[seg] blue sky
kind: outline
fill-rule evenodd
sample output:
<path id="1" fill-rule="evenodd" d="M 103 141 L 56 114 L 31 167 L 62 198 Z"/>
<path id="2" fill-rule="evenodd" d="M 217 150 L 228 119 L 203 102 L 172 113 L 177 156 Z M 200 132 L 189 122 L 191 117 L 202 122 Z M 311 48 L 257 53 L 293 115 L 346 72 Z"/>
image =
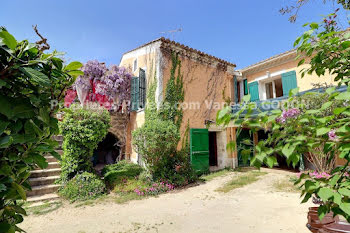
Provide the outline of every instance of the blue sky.
<path id="1" fill-rule="evenodd" d="M 0 11 L 0 25 L 4 26 L 18 39 L 38 40 L 32 29 L 32 25 L 37 24 L 40 32 L 47 37 L 52 48 L 66 52 L 67 61 L 78 60 L 84 62 L 88 60 L 95 59 L 111 64 L 118 64 L 123 53 L 156 38 L 165 35 L 160 33 L 182 27 L 183 31 L 175 34 L 170 38 L 186 45 L 237 64 L 237 68 L 242 68 L 266 58 L 285 51 L 291 49 L 295 38 L 303 32 L 302 26 L 305 22 L 320 21 L 322 14 L 330 13 L 334 8 L 333 4 L 324 5 L 321 0 L 314 0 L 301 11 L 297 23 L 290 23 L 287 16 L 283 16 L 277 11 L 291 1 L 287 0 L 215 0 L 178 0 L 174 1 L 162 0 L 55 0 L 2 0 Z"/>

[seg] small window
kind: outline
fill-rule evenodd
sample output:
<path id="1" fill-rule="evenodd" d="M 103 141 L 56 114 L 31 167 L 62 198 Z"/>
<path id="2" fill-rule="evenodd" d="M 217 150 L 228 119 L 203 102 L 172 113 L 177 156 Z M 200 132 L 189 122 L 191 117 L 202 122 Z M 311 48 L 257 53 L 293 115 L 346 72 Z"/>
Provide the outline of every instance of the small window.
<path id="1" fill-rule="evenodd" d="M 137 59 L 135 59 L 133 65 L 133 71 L 135 72 L 137 69 L 138 63 Z"/>

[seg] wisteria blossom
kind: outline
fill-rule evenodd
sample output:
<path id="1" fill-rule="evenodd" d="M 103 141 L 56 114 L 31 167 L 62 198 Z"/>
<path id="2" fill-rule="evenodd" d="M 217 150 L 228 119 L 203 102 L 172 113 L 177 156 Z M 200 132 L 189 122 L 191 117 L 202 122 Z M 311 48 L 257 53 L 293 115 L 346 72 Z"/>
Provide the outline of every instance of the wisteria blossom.
<path id="1" fill-rule="evenodd" d="M 113 65 L 107 68 L 105 64 L 95 60 L 93 61 L 88 61 L 82 68 L 84 75 L 78 77 L 75 82 L 72 88 L 72 91 L 76 92 L 80 101 L 83 105 L 87 101 L 93 102 L 97 102 L 108 109 L 110 109 L 113 104 L 120 106 L 124 103 L 128 103 L 130 101 L 131 75 L 125 68 Z M 70 90 L 66 105 L 69 106 L 72 102 L 72 97 L 74 96 Z"/>

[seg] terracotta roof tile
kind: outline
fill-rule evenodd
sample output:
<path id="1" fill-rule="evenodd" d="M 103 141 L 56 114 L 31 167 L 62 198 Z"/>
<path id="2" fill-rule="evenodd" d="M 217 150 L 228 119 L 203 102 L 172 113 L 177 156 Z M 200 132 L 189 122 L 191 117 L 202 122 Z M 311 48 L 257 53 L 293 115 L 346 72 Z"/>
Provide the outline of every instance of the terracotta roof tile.
<path id="1" fill-rule="evenodd" d="M 204 56 L 210 59 L 215 60 L 221 63 L 235 67 L 236 67 L 236 64 L 229 62 L 214 56 L 208 54 L 198 50 L 185 45 L 171 40 L 163 37 L 159 38 L 144 44 L 140 46 L 125 53 L 123 54 L 126 54 L 141 48 L 156 42 L 160 41 L 163 43 L 169 44 L 184 49 L 184 50 L 196 53 L 202 56 Z"/>

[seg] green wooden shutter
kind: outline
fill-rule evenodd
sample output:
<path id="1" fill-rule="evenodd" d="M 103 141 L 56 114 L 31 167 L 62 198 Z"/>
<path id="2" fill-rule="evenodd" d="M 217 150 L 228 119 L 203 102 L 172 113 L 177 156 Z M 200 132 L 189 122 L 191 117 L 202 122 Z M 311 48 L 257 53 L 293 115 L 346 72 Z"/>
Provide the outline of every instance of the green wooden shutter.
<path id="1" fill-rule="evenodd" d="M 237 78 L 235 75 L 233 80 L 234 90 L 234 102 L 237 103 L 238 103 L 238 97 L 237 82 Z"/>
<path id="2" fill-rule="evenodd" d="M 281 75 L 282 79 L 282 82 L 283 96 L 288 96 L 290 91 L 291 90 L 297 88 L 297 84 L 296 73 L 295 71 L 289 71 L 291 72 L 284 73 Z"/>
<path id="3" fill-rule="evenodd" d="M 244 95 L 248 95 L 248 85 L 247 80 L 246 78 L 243 82 L 244 86 Z"/>
<path id="4" fill-rule="evenodd" d="M 190 143 L 191 163 L 193 168 L 196 172 L 200 174 L 209 171 L 209 136 L 208 129 L 192 129 L 194 128 L 190 129 Z"/>
<path id="5" fill-rule="evenodd" d="M 139 78 L 137 77 L 132 77 L 131 84 L 131 111 L 137 111 L 139 107 Z"/>
<path id="6" fill-rule="evenodd" d="M 251 101 L 258 101 L 259 99 L 259 86 L 257 81 L 253 82 L 248 84 L 249 92 L 251 96 Z"/>
<path id="7" fill-rule="evenodd" d="M 142 69 L 140 69 L 139 74 L 139 105 L 142 110 L 145 106 L 146 98 L 146 74 L 144 70 Z"/>

